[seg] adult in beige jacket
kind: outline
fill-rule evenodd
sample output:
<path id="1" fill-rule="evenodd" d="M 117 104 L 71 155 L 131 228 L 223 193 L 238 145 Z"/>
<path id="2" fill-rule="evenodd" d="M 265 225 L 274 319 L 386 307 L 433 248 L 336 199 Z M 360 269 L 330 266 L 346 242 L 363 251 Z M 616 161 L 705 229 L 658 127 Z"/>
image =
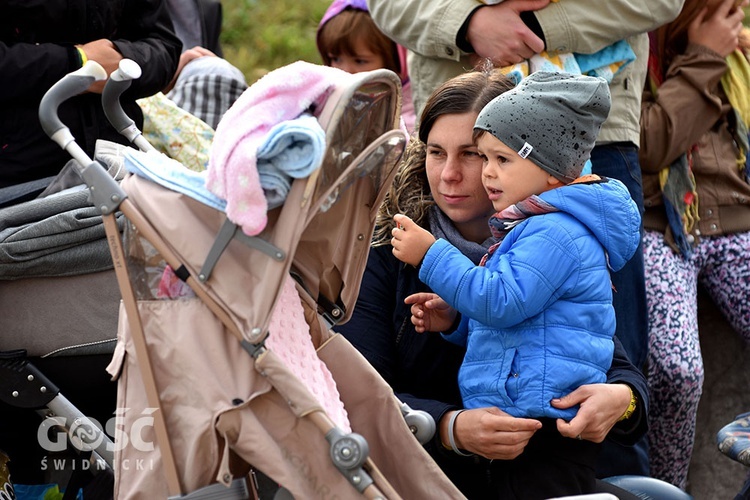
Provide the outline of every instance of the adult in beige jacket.
<path id="1" fill-rule="evenodd" d="M 683 0 L 613 0 L 593 3 L 586 0 L 563 0 L 552 3 L 547 0 L 506 0 L 496 5 L 485 5 L 477 0 L 367 0 L 373 19 L 388 36 L 409 49 L 409 66 L 415 110 L 418 118 L 427 97 L 443 81 L 473 68 L 478 61 L 488 57 L 496 67 L 514 64 L 544 50 L 555 50 L 563 52 L 593 53 L 622 39 L 627 40 L 638 58 L 622 69 L 611 82 L 612 109 L 602 128 L 591 158 L 594 173 L 618 179 L 624 182 L 643 213 L 643 199 L 638 152 L 640 136 L 640 113 L 641 97 L 647 71 L 648 37 L 646 33 L 674 19 L 682 8 Z M 639 367 L 644 366 L 647 350 L 647 312 L 642 253 L 639 249 L 625 268 L 612 276 L 616 293 L 614 297 L 618 336 L 634 364 Z M 605 450 L 599 477 L 621 473 L 648 474 L 648 459 L 642 446 L 632 450 Z"/>

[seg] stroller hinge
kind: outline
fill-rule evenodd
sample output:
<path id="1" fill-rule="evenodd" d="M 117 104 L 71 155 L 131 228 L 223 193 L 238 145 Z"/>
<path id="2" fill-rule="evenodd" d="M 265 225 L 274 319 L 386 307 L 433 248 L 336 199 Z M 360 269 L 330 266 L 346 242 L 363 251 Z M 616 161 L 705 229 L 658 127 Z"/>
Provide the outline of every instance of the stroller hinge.
<path id="1" fill-rule="evenodd" d="M 345 309 L 334 303 L 325 296 L 319 293 L 316 301 L 318 314 L 325 320 L 329 329 L 330 329 L 341 321 L 345 315 Z M 312 294 L 306 285 L 302 277 L 298 272 L 291 270 L 290 275 L 311 298 Z"/>
<path id="2" fill-rule="evenodd" d="M 248 246 L 258 250 L 275 260 L 281 262 L 286 256 L 285 252 L 274 245 L 258 237 L 245 235 L 236 224 L 227 218 L 224 222 L 206 258 L 198 278 L 201 282 L 205 282 L 210 276 L 220 257 L 233 238 Z"/>
<path id="3" fill-rule="evenodd" d="M 265 338 L 258 343 L 252 343 L 246 340 L 242 340 L 241 343 L 242 347 L 256 360 L 262 353 L 266 351 L 266 347 L 264 343 Z"/>
<path id="4" fill-rule="evenodd" d="M 89 195 L 91 203 L 104 215 L 114 213 L 121 204 L 127 198 L 127 194 L 117 182 L 99 162 L 93 161 L 78 172 L 89 188 Z"/>
<path id="5" fill-rule="evenodd" d="M 335 427 L 326 434 L 326 439 L 330 444 L 330 456 L 334 465 L 360 493 L 364 492 L 374 482 L 371 476 L 362 467 L 365 463 L 369 454 L 369 447 L 366 440 L 362 435 L 355 433 L 344 434 L 341 429 Z"/>
<path id="6" fill-rule="evenodd" d="M 320 293 L 316 301 L 318 308 L 318 312 L 327 322 L 330 329 L 341 321 L 345 315 L 345 311 L 343 308 L 329 300 L 328 298 L 321 294 Z"/>

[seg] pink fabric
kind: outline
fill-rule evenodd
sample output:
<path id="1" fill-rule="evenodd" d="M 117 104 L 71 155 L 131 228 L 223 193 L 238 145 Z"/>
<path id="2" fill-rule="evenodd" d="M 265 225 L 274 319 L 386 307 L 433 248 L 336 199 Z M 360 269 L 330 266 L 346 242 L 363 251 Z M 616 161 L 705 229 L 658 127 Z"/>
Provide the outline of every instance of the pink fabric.
<path id="1" fill-rule="evenodd" d="M 156 298 L 160 300 L 173 300 L 179 298 L 187 298 L 194 297 L 195 294 L 188 284 L 179 279 L 170 266 L 166 265 L 159 282 L 156 294 Z"/>
<path id="2" fill-rule="evenodd" d="M 304 312 L 293 279 L 287 275 L 281 294 L 273 311 L 269 325 L 269 335 L 266 341 L 267 347 L 275 353 L 292 373 L 297 376 L 321 405 L 333 422 L 346 432 L 351 432 L 348 415 L 341 400 L 336 384 L 328 368 L 319 358 L 311 340 L 309 329 L 304 317 Z"/>
<path id="3" fill-rule="evenodd" d="M 257 169 L 257 148 L 270 129 L 280 122 L 296 118 L 313 104 L 321 105 L 335 83 L 351 77 L 347 72 L 334 68 L 299 61 L 270 72 L 246 90 L 227 112 L 217 126 L 209 157 L 209 165 L 206 186 L 211 192 L 227 201 L 226 211 L 228 218 L 240 226 L 245 234 L 252 236 L 259 234 L 267 224 L 267 203 L 261 187 Z"/>

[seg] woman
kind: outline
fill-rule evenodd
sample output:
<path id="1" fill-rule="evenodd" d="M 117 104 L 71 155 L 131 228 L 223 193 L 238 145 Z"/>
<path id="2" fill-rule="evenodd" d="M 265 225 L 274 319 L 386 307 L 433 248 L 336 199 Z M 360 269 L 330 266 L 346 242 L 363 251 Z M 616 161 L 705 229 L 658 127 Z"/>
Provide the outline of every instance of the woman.
<path id="1" fill-rule="evenodd" d="M 378 216 L 378 223 L 356 308 L 349 322 L 336 328 L 352 342 L 391 385 L 399 398 L 413 408 L 428 411 L 438 424 L 439 431 L 426 448 L 455 484 L 469 497 L 489 498 L 498 490 L 497 485 L 511 469 L 502 465 L 518 456 L 541 424 L 537 420 L 510 417 L 495 407 L 463 411 L 449 430 L 452 418 L 462 406 L 456 376 L 463 357 L 463 350 L 436 335 L 416 333 L 404 298 L 413 293 L 428 290 L 419 280 L 417 269 L 400 263 L 392 254 L 390 243 L 393 214 L 404 213 L 438 237 L 447 239 L 478 263 L 490 242 L 488 219 L 494 210 L 481 184 L 482 162 L 472 141 L 473 126 L 479 111 L 493 98 L 513 86 L 499 71 L 478 71 L 459 75 L 440 86 L 429 98 L 421 116 L 418 137 L 409 145 L 399 172 Z M 600 442 L 608 435 L 630 445 L 642 436 L 646 428 L 645 412 L 647 408 L 645 379 L 628 360 L 620 344 L 616 342 L 615 358 L 608 374 L 608 384 L 588 385 L 553 403 L 558 409 L 582 405 L 576 417 L 569 422 L 557 421 L 560 431 L 564 436 Z M 618 423 L 631 403 L 631 390 L 637 401 L 634 414 Z M 452 448 L 471 452 L 468 457 L 455 452 Z"/>
<path id="2" fill-rule="evenodd" d="M 649 434 L 652 474 L 684 489 L 693 448 L 697 413 L 704 375 L 698 332 L 697 289 L 700 282 L 737 332 L 750 340 L 750 195 L 747 130 L 750 108 L 746 99 L 736 99 L 737 94 L 744 96 L 750 84 L 750 66 L 737 45 L 747 0 L 737 5 L 735 0 L 688 0 L 678 18 L 653 33 L 648 84 L 642 100 L 640 164 L 642 168 L 645 205 L 644 226 L 644 249 L 649 315 L 649 384 L 652 400 Z"/>

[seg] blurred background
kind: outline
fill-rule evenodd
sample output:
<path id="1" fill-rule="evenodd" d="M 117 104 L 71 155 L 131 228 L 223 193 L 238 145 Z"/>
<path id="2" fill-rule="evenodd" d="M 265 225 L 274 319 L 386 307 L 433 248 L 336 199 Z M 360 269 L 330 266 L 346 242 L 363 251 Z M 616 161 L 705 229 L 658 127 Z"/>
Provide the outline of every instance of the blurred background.
<path id="1" fill-rule="evenodd" d="M 224 14 L 223 29 L 221 40 L 225 58 L 242 70 L 250 84 L 271 70 L 298 60 L 302 60 L 318 64 L 322 63 L 315 45 L 315 35 L 318 23 L 332 0 L 221 0 Z M 746 8 L 745 26 L 750 27 L 750 8 Z"/>
<path id="2" fill-rule="evenodd" d="M 318 64 L 322 63 L 315 45 L 315 36 L 318 23 L 332 0 L 304 0 L 300 1 L 286 0 L 222 0 L 223 12 L 223 29 L 221 38 L 222 48 L 226 59 L 244 72 L 249 85 L 269 71 L 298 60 L 302 60 Z"/>

